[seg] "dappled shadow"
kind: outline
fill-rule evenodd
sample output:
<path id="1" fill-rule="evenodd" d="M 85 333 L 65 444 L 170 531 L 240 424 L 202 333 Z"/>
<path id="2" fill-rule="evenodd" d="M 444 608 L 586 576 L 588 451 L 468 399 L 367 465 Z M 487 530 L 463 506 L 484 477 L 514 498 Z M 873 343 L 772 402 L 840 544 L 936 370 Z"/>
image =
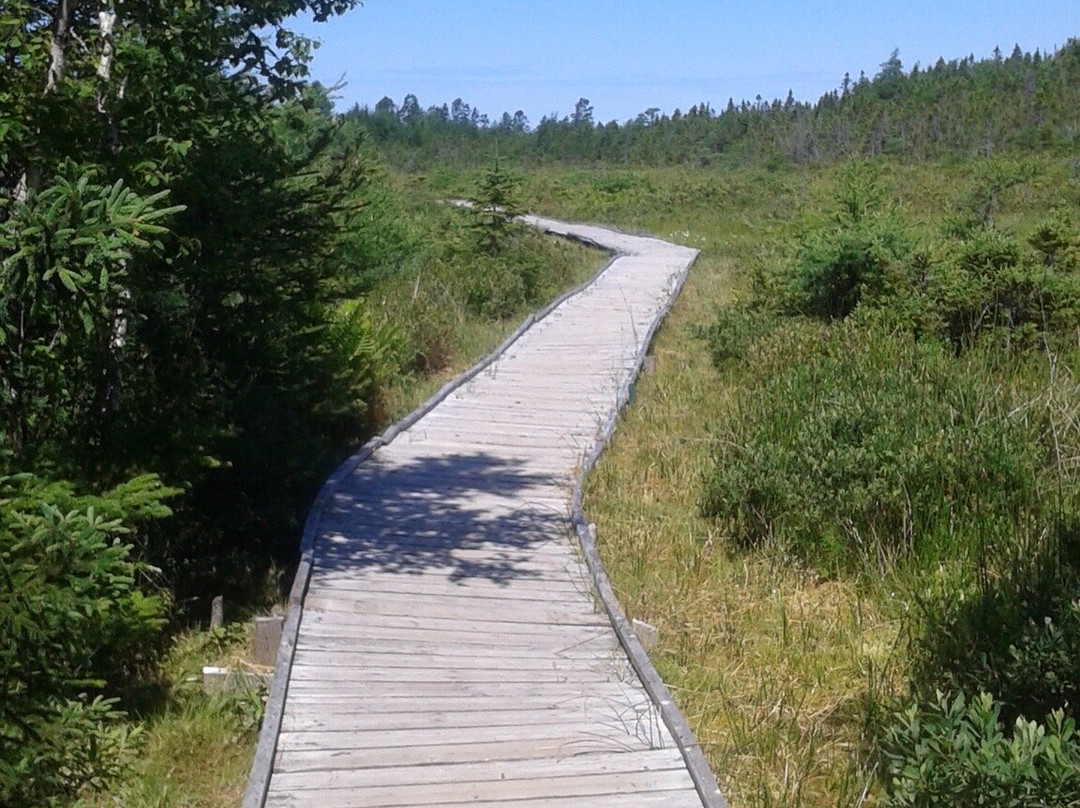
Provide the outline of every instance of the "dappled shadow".
<path id="1" fill-rule="evenodd" d="M 344 480 L 320 520 L 315 547 L 316 574 L 374 571 L 406 575 L 438 570 L 448 574 L 451 580 L 481 578 L 504 584 L 516 579 L 539 577 L 544 566 L 535 556 L 550 558 L 547 549 L 566 539 L 569 507 L 559 499 L 563 490 L 556 476 L 523 470 L 523 461 L 514 461 L 481 452 L 396 458 L 392 450 L 378 453 Z"/>

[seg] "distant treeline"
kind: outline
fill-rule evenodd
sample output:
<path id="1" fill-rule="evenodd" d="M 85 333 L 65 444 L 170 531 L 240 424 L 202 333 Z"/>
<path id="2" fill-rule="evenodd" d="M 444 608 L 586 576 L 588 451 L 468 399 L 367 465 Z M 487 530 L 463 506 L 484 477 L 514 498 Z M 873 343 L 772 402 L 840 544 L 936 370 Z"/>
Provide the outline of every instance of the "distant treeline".
<path id="1" fill-rule="evenodd" d="M 503 157 L 527 164 L 553 162 L 666 165 L 673 164 L 707 164 L 720 158 L 741 161 L 773 160 L 803 162 L 885 154 L 916 158 L 982 155 L 1015 150 L 1073 149 L 1080 141 L 1080 40 L 1073 38 L 1053 54 L 1025 53 L 1017 45 L 1007 58 L 999 49 L 981 61 L 972 56 L 906 70 L 896 50 L 873 77 L 845 75 L 840 86 L 813 103 L 798 102 L 790 92 L 785 100 L 729 102 L 719 113 L 706 102 L 668 115 L 653 107 L 626 123 L 597 123 L 589 99 L 579 99 L 571 116 L 546 116 L 533 127 L 521 110 L 493 121 L 459 98 L 452 103 L 423 109 L 415 95 L 407 95 L 400 105 L 385 97 L 373 108 L 355 106 L 344 116 L 361 124 L 393 162 L 408 170 L 435 162 L 469 163 L 487 161 L 496 148 Z"/>

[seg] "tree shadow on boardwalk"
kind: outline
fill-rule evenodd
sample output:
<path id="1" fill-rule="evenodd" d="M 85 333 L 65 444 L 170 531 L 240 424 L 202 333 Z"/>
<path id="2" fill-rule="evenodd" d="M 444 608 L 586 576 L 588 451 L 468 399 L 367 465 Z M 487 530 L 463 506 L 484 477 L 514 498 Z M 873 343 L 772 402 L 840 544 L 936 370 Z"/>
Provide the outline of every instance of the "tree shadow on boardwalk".
<path id="1" fill-rule="evenodd" d="M 552 569 L 550 549 L 567 540 L 568 507 L 559 500 L 565 490 L 554 475 L 524 471 L 521 463 L 479 452 L 415 458 L 405 462 L 373 457 L 344 480 L 320 520 L 315 547 L 317 573 L 380 572 L 407 575 L 441 570 L 453 580 L 484 579 L 505 585 L 516 579 L 541 578 Z"/>

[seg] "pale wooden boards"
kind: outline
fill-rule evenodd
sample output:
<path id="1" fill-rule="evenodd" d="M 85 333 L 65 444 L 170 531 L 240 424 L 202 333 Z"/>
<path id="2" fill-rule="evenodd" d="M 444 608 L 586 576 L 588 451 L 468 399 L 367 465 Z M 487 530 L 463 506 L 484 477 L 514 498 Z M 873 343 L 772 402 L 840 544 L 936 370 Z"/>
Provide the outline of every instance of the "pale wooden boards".
<path id="1" fill-rule="evenodd" d="M 571 487 L 635 367 L 642 343 L 695 254 L 685 248 L 595 228 L 538 223 L 605 244 L 622 253 L 595 282 L 534 324 L 494 361 L 342 479 L 318 518 L 312 564 L 265 805 L 277 807 L 344 808 L 407 806 L 630 806 L 680 808 L 702 805 L 682 755 L 632 667 L 592 589 L 591 577 L 568 530 Z"/>

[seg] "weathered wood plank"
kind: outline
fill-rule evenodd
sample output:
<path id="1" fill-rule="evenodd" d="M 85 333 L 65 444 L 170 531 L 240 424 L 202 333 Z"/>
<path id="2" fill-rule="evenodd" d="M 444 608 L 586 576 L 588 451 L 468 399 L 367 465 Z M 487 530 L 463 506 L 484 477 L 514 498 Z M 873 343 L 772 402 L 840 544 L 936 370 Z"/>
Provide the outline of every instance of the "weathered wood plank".
<path id="1" fill-rule="evenodd" d="M 450 688 L 442 695 L 418 695 L 401 688 L 398 694 L 380 687 L 353 694 L 340 694 L 335 702 L 328 693 L 296 693 L 284 717 L 291 719 L 300 717 L 313 721 L 351 715 L 394 715 L 472 712 L 484 715 L 508 712 L 512 714 L 518 710 L 574 709 L 588 723 L 594 721 L 607 725 L 615 721 L 624 726 L 655 725 L 659 720 L 659 712 L 646 695 L 631 686 L 606 683 L 575 695 L 567 694 L 565 687 L 531 686 L 536 690 L 546 691 L 508 699 L 505 693 L 482 695 L 460 693 Z M 666 741 L 656 744 L 660 746 L 669 745 Z"/>
<path id="2" fill-rule="evenodd" d="M 277 785 L 294 791 L 317 789 L 367 789 L 399 785 L 427 785 L 445 783 L 479 784 L 494 781 L 526 781 L 549 777 L 562 778 L 585 775 L 677 770 L 683 767 L 681 754 L 677 748 L 571 757 L 562 759 L 491 761 L 361 769 L 349 768 L 324 771 L 318 778 L 299 772 L 278 775 Z"/>
<path id="3" fill-rule="evenodd" d="M 581 563 L 578 559 L 570 557 L 537 558 L 517 557 L 508 550 L 504 552 L 494 549 L 488 551 L 457 547 L 443 549 L 405 546 L 400 548 L 391 547 L 368 551 L 349 552 L 347 548 L 322 554 L 323 565 L 336 562 L 340 565 L 350 564 L 359 567 L 367 566 L 388 568 L 391 572 L 404 566 L 455 569 L 459 578 L 487 578 L 495 580 L 512 580 L 516 578 L 534 578 L 540 575 L 564 576 L 576 574 Z"/>
<path id="4" fill-rule="evenodd" d="M 305 749 L 358 749 L 428 745 L 450 745 L 502 741 L 524 741 L 549 737 L 553 733 L 591 742 L 608 751 L 623 751 L 644 745 L 649 748 L 654 740 L 647 734 L 651 728 L 643 726 L 641 738 L 633 735 L 623 726 L 611 727 L 599 722 L 584 728 L 580 719 L 563 723 L 552 723 L 539 726 L 483 726 L 467 728 L 437 728 L 400 730 L 384 729 L 369 731 L 328 732 L 312 731 L 280 733 L 278 747 L 282 752 Z"/>
<path id="5" fill-rule="evenodd" d="M 617 648 L 610 647 L 600 651 L 593 651 L 554 656 L 548 649 L 541 653 L 525 654 L 503 654 L 500 649 L 478 646 L 478 652 L 471 654 L 446 654 L 441 649 L 432 654 L 403 653 L 399 650 L 373 651 L 369 649 L 348 651 L 340 647 L 322 650 L 299 649 L 293 663 L 315 667 L 340 667 L 353 668 L 370 667 L 374 669 L 401 668 L 425 668 L 435 671 L 447 669 L 480 668 L 491 670 L 573 670 L 579 668 L 599 669 L 609 664 Z"/>
<path id="6" fill-rule="evenodd" d="M 346 664 L 350 656 L 380 654 L 386 657 L 407 657 L 436 653 L 447 657 L 490 655 L 495 654 L 504 659 L 575 659 L 620 658 L 620 646 L 606 634 L 598 638 L 599 642 L 592 642 L 590 637 L 568 638 L 547 642 L 527 641 L 513 642 L 500 637 L 493 642 L 481 635 L 445 635 L 421 634 L 399 639 L 390 631 L 377 636 L 373 634 L 342 636 L 327 634 L 306 637 L 298 647 L 306 652 L 340 654 Z"/>
<path id="7" fill-rule="evenodd" d="M 340 666 L 317 666 L 294 664 L 294 673 L 289 682 L 298 690 L 326 688 L 340 691 L 346 685 L 355 685 L 359 688 L 374 688 L 383 683 L 404 684 L 417 682 L 426 684 L 503 683 L 517 684 L 544 683 L 583 685 L 598 683 L 624 681 L 626 677 L 615 671 L 604 671 L 588 666 L 562 666 L 549 669 L 537 668 L 480 669 L 462 668 L 419 669 L 400 667 L 383 668 Z"/>
<path id="8" fill-rule="evenodd" d="M 360 792 L 349 789 L 314 789 L 301 792 L 304 804 L 326 808 L 351 808 L 358 805 L 367 808 L 386 808 L 402 806 L 426 806 L 436 802 L 467 803 L 484 800 L 520 800 L 542 798 L 558 798 L 573 800 L 602 795 L 631 795 L 642 791 L 684 790 L 693 783 L 685 769 L 591 774 L 525 780 L 392 786 L 367 788 Z M 274 793 L 267 802 L 268 806 L 297 806 L 297 796 L 279 798 Z"/>
<path id="9" fill-rule="evenodd" d="M 364 615 L 362 619 L 352 615 L 312 610 L 304 613 L 301 624 L 301 632 L 320 627 L 333 626 L 337 628 L 355 627 L 361 634 L 367 626 L 390 626 L 401 629 L 422 629 L 433 634 L 440 629 L 463 631 L 509 637 L 531 635 L 574 638 L 584 636 L 590 626 L 602 631 L 607 626 L 605 616 L 598 614 L 589 619 L 581 619 L 568 626 L 557 625 L 547 621 L 529 622 L 525 621 L 511 622 L 501 620 L 498 613 L 493 611 L 489 619 L 471 619 L 463 620 L 434 617 L 415 617 L 407 615 L 390 615 L 374 614 Z M 575 627 L 581 627 L 579 632 L 571 631 Z"/>
<path id="10" fill-rule="evenodd" d="M 337 612 L 352 615 L 371 615 L 400 616 L 457 620 L 483 620 L 492 615 L 491 603 L 459 598 L 443 598 L 430 594 L 419 594 L 412 596 L 394 596 L 361 594 L 329 596 L 323 593 L 310 593 L 306 600 L 307 608 L 325 612 Z M 597 625 L 600 611 L 585 599 L 560 603 L 545 600 L 543 606 L 532 600 L 520 602 L 507 598 L 500 601 L 497 615 L 501 623 L 549 623 L 561 625 Z"/>
<path id="11" fill-rule="evenodd" d="M 525 579 L 503 582 L 472 578 L 449 581 L 444 578 L 434 580 L 430 577 L 413 576 L 409 577 L 380 575 L 356 576 L 346 572 L 317 570 L 312 576 L 310 591 L 322 595 L 357 593 L 389 596 L 415 594 L 438 594 L 447 598 L 483 599 L 557 602 L 566 601 L 578 602 L 591 591 L 583 579 L 579 584 L 571 580 L 539 582 Z"/>
<path id="12" fill-rule="evenodd" d="M 443 745 L 424 745 L 409 747 L 392 747 L 352 750 L 321 749 L 317 750 L 293 750 L 279 753 L 274 772 L 312 771 L 317 772 L 331 769 L 354 768 L 371 768 L 498 760 L 518 760 L 569 759 L 577 756 L 609 753 L 613 751 L 607 741 L 555 733 L 546 738 L 539 733 L 537 737 L 519 741 L 500 741 Z M 648 749 L 647 745 L 639 741 L 627 744 L 620 752 Z"/>
<path id="13" fill-rule="evenodd" d="M 351 713 L 315 714 L 307 711 L 302 715 L 286 715 L 283 720 L 282 732 L 364 732 L 388 730 L 419 730 L 508 726 L 535 727 L 552 724 L 562 726 L 592 720 L 612 726 L 624 726 L 621 722 L 633 722 L 638 717 L 634 714 L 623 715 L 611 714 L 601 716 L 596 712 L 587 712 L 586 705 L 532 709 L 527 707 L 490 711 L 467 709 L 468 704 L 462 704 L 458 711 L 442 710 L 435 712 Z"/>
<path id="14" fill-rule="evenodd" d="M 631 798 L 623 794 L 588 796 L 587 808 L 649 808 L 698 808 L 702 805 L 700 796 L 694 788 L 646 792 L 636 791 Z M 532 798 L 499 800 L 495 802 L 483 800 L 466 803 L 471 808 L 552 808 L 568 808 L 568 800 L 564 797 L 538 799 Z M 429 803 L 425 808 L 462 808 L 463 803 Z M 580 804 L 577 800 L 572 804 Z"/>

